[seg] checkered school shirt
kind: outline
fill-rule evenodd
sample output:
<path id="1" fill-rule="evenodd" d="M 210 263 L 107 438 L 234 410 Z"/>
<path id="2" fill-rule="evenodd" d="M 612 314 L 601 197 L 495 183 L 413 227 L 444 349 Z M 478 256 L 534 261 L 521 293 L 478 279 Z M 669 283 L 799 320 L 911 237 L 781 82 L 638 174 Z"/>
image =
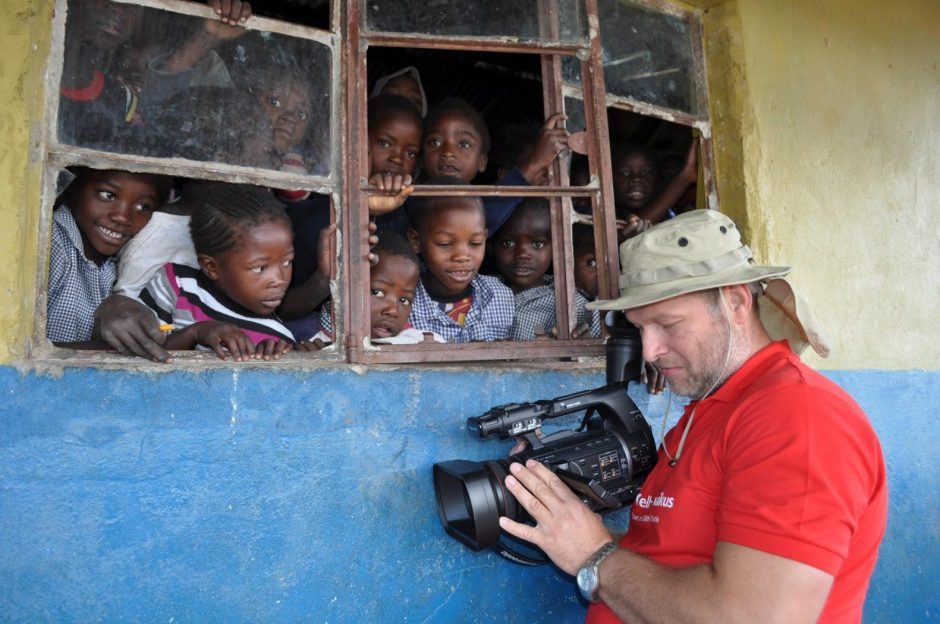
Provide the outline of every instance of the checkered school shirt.
<path id="1" fill-rule="evenodd" d="M 463 326 L 458 325 L 447 313 L 440 309 L 438 302 L 432 299 L 420 280 L 409 319 L 412 326 L 417 329 L 436 332 L 449 342 L 492 341 L 506 339 L 514 318 L 513 292 L 496 277 L 477 275 L 471 283 L 473 301 Z"/>
<path id="2" fill-rule="evenodd" d="M 95 309 L 110 293 L 117 276 L 118 261 L 116 257 L 107 257 L 100 267 L 85 257 L 80 230 L 69 209 L 63 205 L 54 211 L 48 293 L 47 318 L 47 337 L 54 342 L 86 341 L 91 339 Z"/>
<path id="3" fill-rule="evenodd" d="M 552 278 L 548 276 L 543 276 L 543 283 L 514 295 L 515 313 L 514 321 L 507 337 L 511 340 L 535 340 L 535 331 L 538 326 L 546 335 L 557 325 L 555 291 Z M 584 307 L 588 300 L 577 290 L 575 294 L 576 316 L 576 325 L 591 323 L 590 312 Z"/>

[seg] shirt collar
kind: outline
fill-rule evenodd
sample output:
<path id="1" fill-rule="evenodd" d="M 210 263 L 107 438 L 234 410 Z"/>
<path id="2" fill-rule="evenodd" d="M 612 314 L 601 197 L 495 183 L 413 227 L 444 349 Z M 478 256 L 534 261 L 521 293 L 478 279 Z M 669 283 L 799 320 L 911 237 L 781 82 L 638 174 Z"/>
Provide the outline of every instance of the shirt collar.
<path id="1" fill-rule="evenodd" d="M 710 396 L 701 401 L 713 400 L 725 402 L 730 402 L 737 399 L 740 395 L 741 390 L 749 386 L 762 376 L 771 365 L 783 354 L 788 357 L 794 355 L 785 339 L 771 343 L 753 355 L 735 373 L 731 375 L 719 389 Z"/>

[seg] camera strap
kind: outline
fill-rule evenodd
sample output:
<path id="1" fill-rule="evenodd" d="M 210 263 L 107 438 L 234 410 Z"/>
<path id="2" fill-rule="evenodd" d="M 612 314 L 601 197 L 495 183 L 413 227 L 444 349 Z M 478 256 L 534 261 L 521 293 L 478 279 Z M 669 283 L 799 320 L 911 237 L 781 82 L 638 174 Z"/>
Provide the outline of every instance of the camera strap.
<path id="1" fill-rule="evenodd" d="M 546 556 L 538 557 L 527 555 L 515 550 L 501 540 L 493 547 L 498 555 L 512 562 L 523 565 L 530 566 L 538 566 L 546 564 L 550 561 Z"/>

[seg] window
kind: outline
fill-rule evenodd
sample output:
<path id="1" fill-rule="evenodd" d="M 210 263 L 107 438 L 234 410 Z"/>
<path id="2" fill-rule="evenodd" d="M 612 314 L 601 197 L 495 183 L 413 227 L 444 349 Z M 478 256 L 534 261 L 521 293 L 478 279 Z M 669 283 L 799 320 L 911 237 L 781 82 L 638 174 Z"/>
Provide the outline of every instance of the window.
<path id="1" fill-rule="evenodd" d="M 264 2 L 243 31 L 223 26 L 204 5 L 180 0 L 148 0 L 145 7 L 130 0 L 58 0 L 52 74 L 61 87 L 49 97 L 55 121 L 47 136 L 47 189 L 53 189 L 57 172 L 75 164 L 313 191 L 328 199 L 340 232 L 332 290 L 334 334 L 346 339 L 319 356 L 362 363 L 540 359 L 603 354 L 600 340 L 573 338 L 576 293 L 571 234 L 573 221 L 593 223 L 601 298 L 617 292 L 618 259 L 610 144 L 619 140 L 640 141 L 660 153 L 683 149 L 695 133 L 703 138 L 702 161 L 709 207 L 715 207 L 699 18 L 693 11 L 621 0 L 541 0 L 511 4 L 490 0 L 468 4 L 451 1 L 347 0 L 340 25 L 340 5 L 322 0 Z M 553 164 L 546 184 L 497 186 L 493 170 L 486 173 L 489 184 L 416 187 L 415 196 L 544 197 L 550 207 L 558 340 L 376 346 L 369 338 L 368 196 L 367 98 L 374 79 L 408 65 L 421 66 L 430 77 L 428 100 L 460 94 L 484 114 L 494 134 L 513 122 L 565 112 L 569 132 L 583 131 L 588 179 L 582 186 L 570 186 L 568 157 Z M 277 128 L 270 107 L 303 109 L 292 129 Z M 594 218 L 584 218 L 574 205 L 589 205 Z M 600 36 L 587 25 L 600 18 Z M 478 100 L 481 83 L 489 85 Z"/>

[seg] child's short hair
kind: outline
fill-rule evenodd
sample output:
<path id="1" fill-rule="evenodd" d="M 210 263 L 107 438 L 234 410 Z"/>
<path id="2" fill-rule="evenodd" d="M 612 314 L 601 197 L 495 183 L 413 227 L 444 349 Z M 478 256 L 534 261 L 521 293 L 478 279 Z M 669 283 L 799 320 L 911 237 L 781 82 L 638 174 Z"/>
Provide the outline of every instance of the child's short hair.
<path id="1" fill-rule="evenodd" d="M 290 220 L 283 206 L 267 188 L 240 184 L 211 183 L 197 186 L 189 198 L 180 201 L 192 202 L 193 212 L 190 223 L 190 232 L 197 254 L 216 256 L 224 253 L 238 246 L 242 232 L 265 223 L 280 221 L 290 225 Z"/>
<path id="2" fill-rule="evenodd" d="M 457 113 L 467 118 L 481 136 L 481 153 L 485 155 L 489 153 L 491 145 L 491 140 L 487 124 L 479 112 L 475 109 L 463 98 L 451 97 L 440 101 L 432 108 L 425 119 L 424 130 L 426 134 L 439 120 L 443 115 L 451 113 Z"/>
<path id="3" fill-rule="evenodd" d="M 526 214 L 527 213 L 533 213 L 549 215 L 549 204 L 547 199 L 543 197 L 527 197 L 517 205 L 509 219 Z"/>
<path id="4" fill-rule="evenodd" d="M 373 130 L 382 118 L 393 115 L 410 119 L 421 129 L 423 125 L 423 120 L 419 112 L 411 101 L 401 96 L 392 94 L 379 94 L 368 99 L 368 129 Z"/>
<path id="5" fill-rule="evenodd" d="M 420 231 L 426 223 L 430 216 L 441 209 L 456 202 L 474 206 L 485 219 L 485 211 L 482 199 L 478 196 L 423 196 L 412 197 L 406 204 L 406 211 L 412 227 L 416 230 Z M 424 182 L 428 185 L 462 185 L 466 183 L 449 176 L 438 176 Z"/>
<path id="6" fill-rule="evenodd" d="M 616 166 L 617 163 L 628 155 L 639 154 L 643 156 L 650 161 L 652 165 L 656 170 L 658 177 L 659 167 L 659 160 L 655 153 L 649 148 L 643 145 L 636 143 L 621 143 L 611 145 L 612 157 L 612 165 Z"/>
<path id="7" fill-rule="evenodd" d="M 420 268 L 419 260 L 406 238 L 397 232 L 389 230 L 380 230 L 375 233 L 378 239 L 378 243 L 370 249 L 372 252 L 381 257 L 386 256 L 393 256 L 402 258 L 414 264 Z"/>
<path id="8" fill-rule="evenodd" d="M 584 251 L 593 251 L 595 246 L 594 243 L 594 227 L 590 224 L 577 222 L 572 225 L 572 246 L 574 254 Z"/>

